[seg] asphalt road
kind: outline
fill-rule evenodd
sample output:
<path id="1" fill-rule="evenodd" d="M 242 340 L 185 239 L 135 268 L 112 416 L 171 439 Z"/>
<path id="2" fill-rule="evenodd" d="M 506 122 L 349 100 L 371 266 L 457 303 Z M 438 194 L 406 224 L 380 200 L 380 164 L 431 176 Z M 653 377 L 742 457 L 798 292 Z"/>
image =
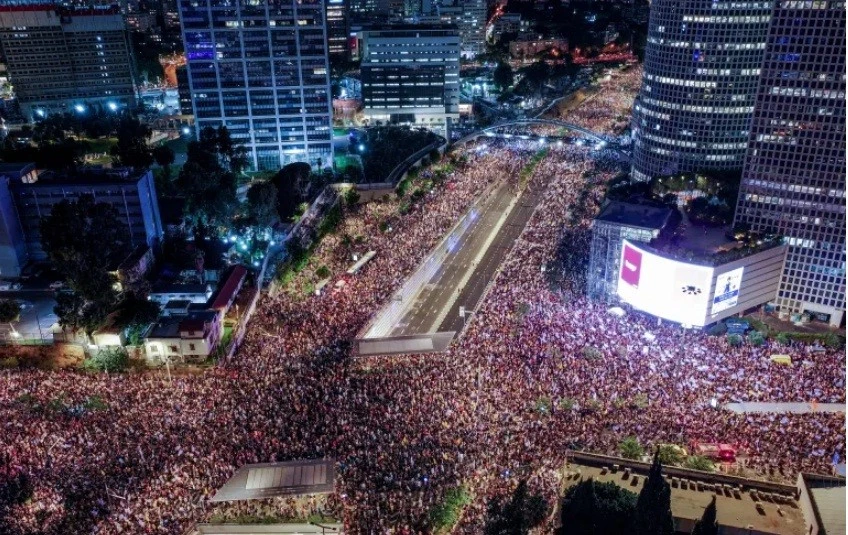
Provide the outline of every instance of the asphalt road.
<path id="1" fill-rule="evenodd" d="M 396 336 L 462 330 L 465 321 L 459 315 L 460 305 L 470 312 L 477 307 L 486 287 L 495 275 L 503 260 L 524 228 L 541 196 L 543 188 L 538 191 L 525 190 L 519 197 L 511 211 L 503 218 L 509 205 L 515 198 L 515 194 L 508 186 L 500 186 L 474 207 L 480 212 L 474 224 L 453 246 L 453 253 L 444 259 L 442 266 L 429 281 L 405 315 L 389 335 Z M 492 235 L 500 223 L 497 233 Z"/>
<path id="2" fill-rule="evenodd" d="M 0 292 L 0 299 L 16 299 L 24 304 L 18 321 L 11 324 L 0 324 L 0 339 L 5 339 L 11 337 L 13 332 L 19 333 L 21 338 L 31 339 L 38 338 L 51 338 L 51 327 L 59 320 L 53 309 L 56 303 L 54 291 L 34 290 L 22 290 L 9 292 Z"/>
<path id="3" fill-rule="evenodd" d="M 392 330 L 390 337 L 433 332 L 442 313 L 456 298 L 464 280 L 475 269 L 474 261 L 487 242 L 513 197 L 508 187 L 501 186 L 492 191 L 486 198 L 480 200 L 472 207 L 470 215 L 473 221 L 467 230 L 454 242 L 448 242 L 450 253 L 442 259 L 440 267 L 427 283 L 396 327 Z"/>
<path id="4" fill-rule="evenodd" d="M 520 195 L 516 204 L 481 260 L 475 268 L 468 282 L 461 290 L 454 306 L 455 310 L 448 314 L 437 328 L 435 332 L 453 331 L 458 332 L 463 329 L 465 320 L 458 315 L 460 305 L 465 306 L 466 310 L 473 310 L 477 308 L 487 286 L 494 278 L 501 264 L 522 232 L 541 198 L 548 184 L 537 185 L 535 190 L 528 188 Z"/>

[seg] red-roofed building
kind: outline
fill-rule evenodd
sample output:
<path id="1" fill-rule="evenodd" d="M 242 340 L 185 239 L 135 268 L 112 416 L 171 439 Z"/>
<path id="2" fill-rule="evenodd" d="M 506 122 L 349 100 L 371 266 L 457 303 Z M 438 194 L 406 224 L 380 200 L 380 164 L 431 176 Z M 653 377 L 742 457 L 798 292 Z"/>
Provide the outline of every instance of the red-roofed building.
<path id="1" fill-rule="evenodd" d="M 217 311 L 223 318 L 232 306 L 246 278 L 247 270 L 244 266 L 236 265 L 233 268 L 220 286 L 216 294 L 213 298 L 208 308 Z"/>

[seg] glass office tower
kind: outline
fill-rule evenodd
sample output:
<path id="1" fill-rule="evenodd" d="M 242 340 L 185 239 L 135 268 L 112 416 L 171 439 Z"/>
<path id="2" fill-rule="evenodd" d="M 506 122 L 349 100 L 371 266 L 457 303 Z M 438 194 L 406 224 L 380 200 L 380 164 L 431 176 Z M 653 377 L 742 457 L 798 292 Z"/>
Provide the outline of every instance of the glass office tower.
<path id="1" fill-rule="evenodd" d="M 743 223 L 756 230 L 783 234 L 790 246 L 776 303 L 788 317 L 806 312 L 809 318 L 839 325 L 844 317 L 846 281 L 846 217 L 845 213 L 846 145 L 846 55 L 845 1 L 818 0 L 810 1 L 783 0 L 776 3 L 767 43 L 736 215 L 736 223 Z"/>
<path id="2" fill-rule="evenodd" d="M 655 0 L 651 3 L 642 88 L 634 105 L 633 120 L 633 179 L 641 180 L 687 172 L 708 170 L 741 169 L 748 140 L 750 124 L 773 3 L 768 1 Z"/>
<path id="3" fill-rule="evenodd" d="M 196 128 L 226 125 L 233 137 L 248 148 L 251 167 L 272 170 L 292 162 L 301 161 L 309 163 L 314 168 L 332 166 L 332 113 L 323 0 L 273 0 L 242 2 L 230 0 L 180 0 L 180 12 Z"/>

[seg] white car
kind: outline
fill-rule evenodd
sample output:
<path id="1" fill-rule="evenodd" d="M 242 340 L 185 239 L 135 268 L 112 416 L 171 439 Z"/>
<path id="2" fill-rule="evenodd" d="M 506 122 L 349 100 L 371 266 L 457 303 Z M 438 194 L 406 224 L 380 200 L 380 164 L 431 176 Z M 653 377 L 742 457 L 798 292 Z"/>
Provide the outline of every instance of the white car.
<path id="1" fill-rule="evenodd" d="M 65 283 L 61 281 L 54 281 L 47 287 L 52 290 L 57 290 L 62 288 L 65 287 Z"/>
<path id="2" fill-rule="evenodd" d="M 0 291 L 14 291 L 22 289 L 21 288 L 21 284 L 19 283 L 4 282 L 0 283 Z"/>

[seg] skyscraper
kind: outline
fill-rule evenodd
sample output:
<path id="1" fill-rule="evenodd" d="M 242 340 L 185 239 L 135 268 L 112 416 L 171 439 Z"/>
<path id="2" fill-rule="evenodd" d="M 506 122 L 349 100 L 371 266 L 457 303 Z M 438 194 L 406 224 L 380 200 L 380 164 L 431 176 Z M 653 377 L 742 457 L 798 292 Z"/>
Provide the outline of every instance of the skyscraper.
<path id="1" fill-rule="evenodd" d="M 31 120 L 53 113 L 71 111 L 84 112 L 88 106 L 98 106 L 114 110 L 134 106 L 136 101 L 136 88 L 130 45 L 124 17 L 116 7 L 97 7 L 85 8 L 61 7 L 46 1 L 42 3 L 19 2 L 14 5 L 0 6 L 0 37 L 8 64 L 9 75 L 25 117 Z"/>
<path id="2" fill-rule="evenodd" d="M 647 180 L 653 177 L 709 169 L 741 169 L 743 163 L 772 6 L 770 1 L 737 1 L 693 0 L 683 3 L 678 0 L 654 0 L 651 5 L 642 87 L 634 106 L 632 127 L 634 143 L 632 177 L 636 180 Z"/>
<path id="3" fill-rule="evenodd" d="M 459 85 L 460 39 L 458 30 L 453 26 L 430 25 L 392 25 L 370 28 L 363 32 L 362 59 L 361 65 L 363 97 L 366 117 L 374 124 L 405 124 L 426 127 L 446 136 L 452 121 L 459 118 Z"/>
<path id="4" fill-rule="evenodd" d="M 776 3 L 767 43 L 736 215 L 736 223 L 745 223 L 754 230 L 781 233 L 790 245 L 777 300 L 780 311 L 794 314 L 809 312 L 819 319 L 839 326 L 845 313 L 846 269 L 846 222 L 845 207 L 846 147 L 845 58 L 846 42 L 845 2 L 830 0 L 818 0 L 813 2 L 785 1 Z"/>
<path id="5" fill-rule="evenodd" d="M 253 169 L 276 169 L 295 161 L 307 162 L 314 167 L 332 165 L 331 121 L 332 117 L 324 7 L 323 0 L 270 0 L 266 2 L 221 2 L 217 0 L 180 0 L 180 14 L 197 132 L 207 126 L 226 125 L 235 140 L 244 144 L 248 151 L 249 163 Z"/>
<path id="6" fill-rule="evenodd" d="M 349 25 L 349 4 L 348 0 L 327 0 L 326 8 L 327 12 L 326 16 L 328 51 L 331 58 L 347 59 L 348 55 Z"/>
<path id="7" fill-rule="evenodd" d="M 485 0 L 461 0 L 462 12 L 462 16 L 459 23 L 462 45 L 461 53 L 464 58 L 473 58 L 485 51 L 485 31 L 487 8 Z"/>

